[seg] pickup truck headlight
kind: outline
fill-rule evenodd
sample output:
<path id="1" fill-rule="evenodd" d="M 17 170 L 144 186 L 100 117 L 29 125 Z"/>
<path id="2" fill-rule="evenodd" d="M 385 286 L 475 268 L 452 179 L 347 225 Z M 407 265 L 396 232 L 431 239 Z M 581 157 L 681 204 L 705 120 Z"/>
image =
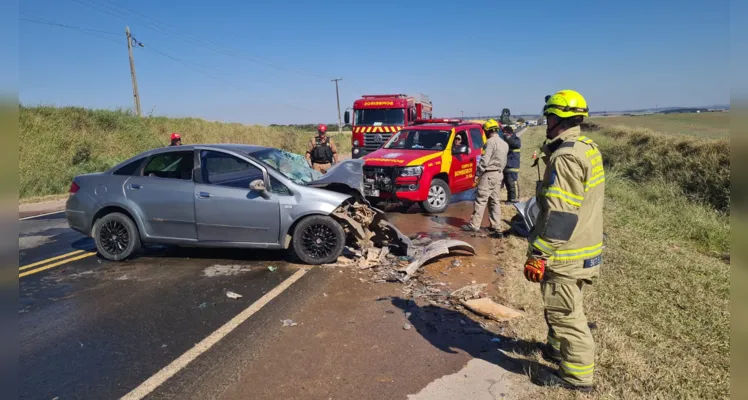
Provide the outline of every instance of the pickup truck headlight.
<path id="1" fill-rule="evenodd" d="M 421 175 L 423 171 L 423 167 L 421 166 L 416 166 L 414 167 L 405 167 L 400 170 L 400 176 L 419 176 Z"/>
<path id="2" fill-rule="evenodd" d="M 358 143 L 360 142 L 356 139 L 353 140 L 353 145 L 354 147 L 358 147 L 360 143 Z"/>

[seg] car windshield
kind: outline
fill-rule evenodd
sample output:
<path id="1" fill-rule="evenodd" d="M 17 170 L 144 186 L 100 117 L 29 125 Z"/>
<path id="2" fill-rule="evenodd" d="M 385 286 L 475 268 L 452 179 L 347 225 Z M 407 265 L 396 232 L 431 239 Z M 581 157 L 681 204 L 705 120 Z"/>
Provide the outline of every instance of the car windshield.
<path id="1" fill-rule="evenodd" d="M 310 167 L 304 156 L 277 149 L 271 148 L 257 151 L 250 154 L 253 157 L 261 161 L 279 172 L 296 184 L 303 185 L 322 177 L 322 173 L 315 170 Z"/>
<path id="2" fill-rule="evenodd" d="M 405 129 L 393 136 L 383 147 L 386 149 L 423 150 L 438 150 L 440 151 L 445 149 L 450 135 L 450 131 L 432 130 L 415 130 Z"/>
<path id="3" fill-rule="evenodd" d="M 362 126 L 398 125 L 404 125 L 405 115 L 405 109 L 359 109 L 355 111 L 355 125 Z"/>

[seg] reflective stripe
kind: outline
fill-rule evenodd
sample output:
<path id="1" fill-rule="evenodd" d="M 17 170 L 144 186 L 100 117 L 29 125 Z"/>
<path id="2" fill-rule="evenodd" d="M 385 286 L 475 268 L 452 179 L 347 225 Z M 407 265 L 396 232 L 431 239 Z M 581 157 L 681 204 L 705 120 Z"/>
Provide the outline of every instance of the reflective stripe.
<path id="1" fill-rule="evenodd" d="M 559 198 L 563 200 L 567 203 L 573 206 L 580 207 L 582 202 L 585 199 L 582 197 L 574 194 L 563 190 L 557 186 L 552 186 L 545 190 L 544 195 L 547 197 L 554 197 Z"/>
<path id="2" fill-rule="evenodd" d="M 594 257 L 602 253 L 603 242 L 598 244 L 584 248 L 553 251 L 552 246 L 547 242 L 538 237 L 533 243 L 534 247 L 549 255 L 551 260 L 560 261 L 568 261 L 581 260 Z"/>
<path id="3" fill-rule="evenodd" d="M 577 140 L 584 143 L 588 144 L 592 144 L 593 143 L 592 139 L 590 139 L 585 136 L 580 136 Z"/>
<path id="4" fill-rule="evenodd" d="M 512 152 L 521 152 L 521 149 L 513 149 Z"/>
<path id="5" fill-rule="evenodd" d="M 560 340 L 557 339 L 549 335 L 548 337 L 547 335 L 547 341 L 550 346 L 557 350 L 560 350 Z"/>
<path id="6" fill-rule="evenodd" d="M 571 375 L 578 376 L 582 376 L 587 375 L 593 373 L 594 369 L 594 363 L 588 365 L 584 365 L 574 364 L 564 361 L 560 364 L 565 372 Z"/>
<path id="7" fill-rule="evenodd" d="M 518 168 L 508 168 L 506 169 L 505 170 L 505 171 L 510 172 L 518 172 L 521 170 Z"/>
<path id="8" fill-rule="evenodd" d="M 588 181 L 584 183 L 585 188 L 585 192 L 586 192 L 591 188 L 596 186 L 605 181 L 604 171 L 603 171 L 594 176 Z"/>

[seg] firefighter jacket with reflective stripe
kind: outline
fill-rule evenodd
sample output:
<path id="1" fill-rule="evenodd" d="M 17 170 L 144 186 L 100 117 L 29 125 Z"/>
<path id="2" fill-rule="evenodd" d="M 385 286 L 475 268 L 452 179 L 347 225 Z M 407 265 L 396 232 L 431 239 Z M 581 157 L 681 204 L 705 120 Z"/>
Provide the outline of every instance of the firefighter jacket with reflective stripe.
<path id="1" fill-rule="evenodd" d="M 507 163 L 506 167 L 505 172 L 519 172 L 520 164 L 521 139 L 515 134 L 510 135 L 512 136 L 506 137 L 505 141 L 507 142 L 509 148 L 509 152 L 507 158 Z"/>
<path id="2" fill-rule="evenodd" d="M 598 275 L 603 245 L 603 217 L 604 183 L 605 179 L 602 156 L 596 144 L 590 139 L 582 135 L 579 126 L 566 131 L 554 140 L 543 147 L 543 161 L 547 164 L 542 184 L 538 185 L 537 196 L 539 211 L 536 224 L 530 237 L 528 253 L 547 260 L 547 268 L 553 274 L 575 279 L 592 279 Z"/>
<path id="3" fill-rule="evenodd" d="M 494 134 L 485 142 L 483 149 L 483 154 L 478 162 L 477 175 L 479 176 L 486 172 L 496 171 L 503 172 L 507 161 L 508 145 L 498 134 Z"/>

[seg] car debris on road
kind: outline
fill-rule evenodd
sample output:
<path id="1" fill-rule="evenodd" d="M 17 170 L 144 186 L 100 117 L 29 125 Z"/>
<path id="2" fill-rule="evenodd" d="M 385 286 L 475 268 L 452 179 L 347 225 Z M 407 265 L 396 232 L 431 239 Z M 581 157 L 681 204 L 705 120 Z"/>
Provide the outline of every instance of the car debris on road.
<path id="1" fill-rule="evenodd" d="M 227 291 L 226 294 L 227 297 L 233 299 L 238 299 L 242 297 L 244 297 L 243 296 L 237 293 L 231 291 Z"/>

